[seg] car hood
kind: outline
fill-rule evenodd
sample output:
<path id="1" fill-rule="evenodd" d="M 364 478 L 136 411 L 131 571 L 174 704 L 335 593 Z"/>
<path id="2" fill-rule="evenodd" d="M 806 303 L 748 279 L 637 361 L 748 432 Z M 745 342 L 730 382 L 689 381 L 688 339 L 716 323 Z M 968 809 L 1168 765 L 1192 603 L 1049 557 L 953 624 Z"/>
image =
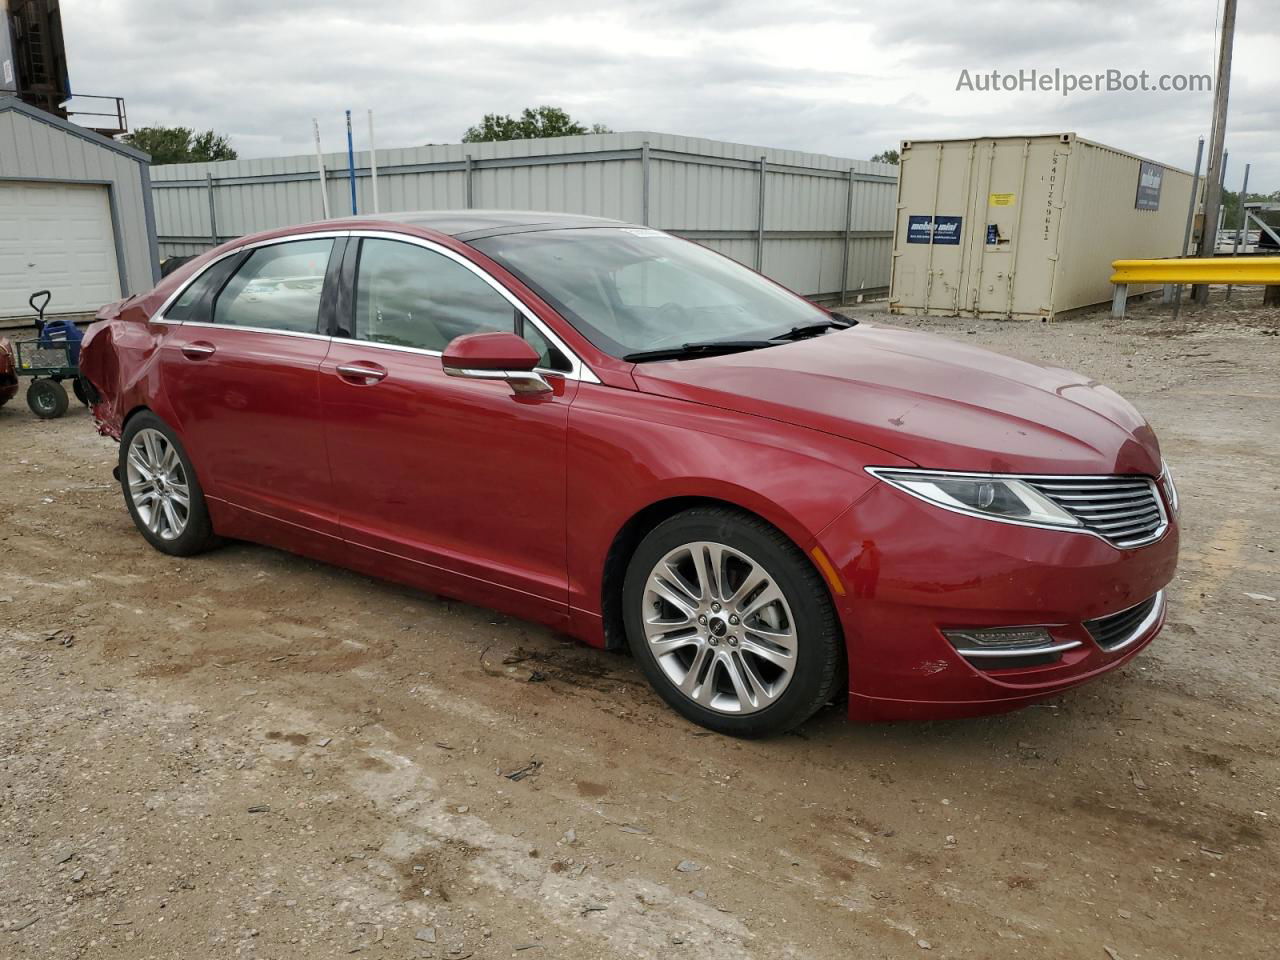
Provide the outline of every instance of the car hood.
<path id="1" fill-rule="evenodd" d="M 717 357 L 636 365 L 633 376 L 642 391 L 794 423 L 868 444 L 928 468 L 989 472 L 1082 474 L 1139 473 L 1159 475 L 1161 459 L 1155 434 L 1134 407 L 1106 386 L 1071 371 L 1036 365 L 931 334 L 860 324 L 854 328 L 776 347 Z"/>

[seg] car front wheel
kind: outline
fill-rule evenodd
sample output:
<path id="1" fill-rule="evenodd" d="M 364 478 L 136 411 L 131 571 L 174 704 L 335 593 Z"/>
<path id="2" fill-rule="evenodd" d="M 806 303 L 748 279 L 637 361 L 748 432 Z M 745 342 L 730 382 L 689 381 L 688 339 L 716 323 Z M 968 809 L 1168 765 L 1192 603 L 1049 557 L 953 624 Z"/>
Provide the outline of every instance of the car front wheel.
<path id="1" fill-rule="evenodd" d="M 156 549 L 173 556 L 189 556 L 206 550 L 216 542 L 203 494 L 191 463 L 173 431 L 160 418 L 149 412 L 143 412 L 129 420 L 122 435 L 118 474 L 128 509 L 140 533 Z"/>
<path id="2" fill-rule="evenodd" d="M 696 723 L 727 734 L 748 737 L 773 735 L 796 727 L 820 708 L 838 687 L 842 640 L 827 588 L 804 556 L 784 534 L 757 517 L 720 507 L 698 507 L 664 521 L 643 540 L 631 560 L 624 583 L 623 606 L 629 645 L 651 684 L 672 707 Z"/>

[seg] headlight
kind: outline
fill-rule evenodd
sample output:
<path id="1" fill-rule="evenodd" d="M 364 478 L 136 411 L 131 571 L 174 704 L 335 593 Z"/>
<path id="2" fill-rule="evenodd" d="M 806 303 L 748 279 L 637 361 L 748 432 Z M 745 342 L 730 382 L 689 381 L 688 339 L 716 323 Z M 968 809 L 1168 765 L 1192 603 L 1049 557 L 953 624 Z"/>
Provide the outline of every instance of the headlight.
<path id="1" fill-rule="evenodd" d="M 997 475 L 971 474 L 957 474 L 868 467 L 868 472 L 882 480 L 922 500 L 947 509 L 988 519 L 1039 526 L 1081 527 L 1080 522 L 1028 484 L 1017 478 Z"/>
<path id="2" fill-rule="evenodd" d="M 1162 470 L 1159 482 L 1163 490 L 1168 501 L 1171 513 L 1176 515 L 1179 511 L 1179 502 L 1177 490 L 1167 461 L 1162 461 Z"/>

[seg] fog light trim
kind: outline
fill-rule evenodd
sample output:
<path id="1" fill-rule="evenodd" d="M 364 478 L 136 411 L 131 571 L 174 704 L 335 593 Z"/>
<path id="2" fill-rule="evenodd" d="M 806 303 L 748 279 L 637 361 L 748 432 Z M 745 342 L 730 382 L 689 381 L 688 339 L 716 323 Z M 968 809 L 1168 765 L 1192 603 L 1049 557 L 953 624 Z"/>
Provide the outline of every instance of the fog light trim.
<path id="1" fill-rule="evenodd" d="M 1024 626 L 1020 627 L 1003 627 L 943 630 L 944 635 L 961 656 L 976 658 L 1017 658 L 1060 653 L 1083 645 L 1083 641 L 1075 640 L 1056 642 L 1045 626 Z"/>

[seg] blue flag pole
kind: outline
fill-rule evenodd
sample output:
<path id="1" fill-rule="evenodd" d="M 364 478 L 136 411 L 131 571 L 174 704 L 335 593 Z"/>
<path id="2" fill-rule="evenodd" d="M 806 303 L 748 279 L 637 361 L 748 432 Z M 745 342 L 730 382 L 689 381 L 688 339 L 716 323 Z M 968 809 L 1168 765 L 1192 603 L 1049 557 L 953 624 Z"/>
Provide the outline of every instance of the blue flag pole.
<path id="1" fill-rule="evenodd" d="M 351 206 L 351 215 L 357 215 L 357 205 L 356 182 L 355 176 L 353 140 L 352 132 L 351 110 L 345 110 L 346 119 L 349 175 Z"/>

